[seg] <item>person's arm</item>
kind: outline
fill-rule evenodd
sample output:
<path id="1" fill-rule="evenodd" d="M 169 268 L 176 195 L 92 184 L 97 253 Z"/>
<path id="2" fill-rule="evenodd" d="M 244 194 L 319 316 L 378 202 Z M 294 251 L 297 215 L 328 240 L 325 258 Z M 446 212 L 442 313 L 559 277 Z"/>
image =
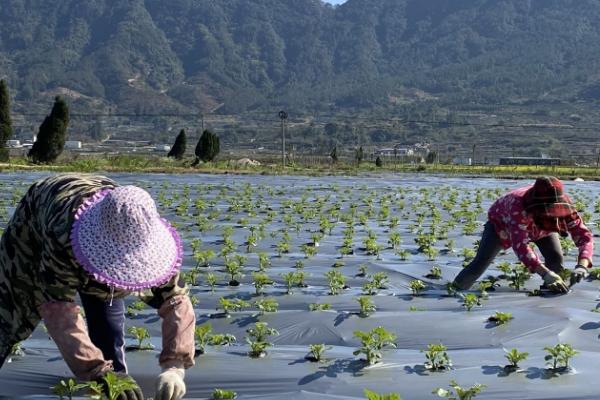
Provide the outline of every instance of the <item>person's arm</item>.
<path id="1" fill-rule="evenodd" d="M 194 334 L 196 320 L 194 310 L 188 295 L 188 290 L 178 274 L 165 284 L 145 292 L 142 296 L 142 300 L 148 304 L 158 309 L 158 313 L 162 320 L 162 350 L 158 360 L 163 372 L 157 378 L 155 400 L 173 400 L 180 399 L 185 395 L 186 389 L 184 378 L 186 369 L 194 365 L 194 355 L 195 351 Z"/>
<path id="2" fill-rule="evenodd" d="M 163 348 L 159 360 L 161 367 L 167 368 L 175 365 L 186 369 L 194 365 L 194 359 L 195 347 L 194 342 L 195 314 L 188 293 L 188 287 L 180 278 L 179 272 L 165 284 L 141 293 L 141 299 L 152 307 L 158 309 L 158 313 L 162 320 L 162 332 Z"/>
<path id="3" fill-rule="evenodd" d="M 567 221 L 567 228 L 575 244 L 579 248 L 578 264 L 586 268 L 592 268 L 592 258 L 594 247 L 593 234 L 584 223 L 577 213 L 574 213 Z"/>

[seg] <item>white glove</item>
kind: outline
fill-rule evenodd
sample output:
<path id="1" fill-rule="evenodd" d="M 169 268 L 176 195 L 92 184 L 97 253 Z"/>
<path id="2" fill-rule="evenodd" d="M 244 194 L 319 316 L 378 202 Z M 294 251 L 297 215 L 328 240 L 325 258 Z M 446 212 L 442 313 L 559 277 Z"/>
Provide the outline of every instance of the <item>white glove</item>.
<path id="1" fill-rule="evenodd" d="M 182 399 L 186 392 L 186 386 L 184 380 L 185 373 L 183 368 L 171 367 L 173 368 L 164 369 L 162 373 L 158 376 L 156 384 L 156 393 L 153 400 L 178 400 Z"/>

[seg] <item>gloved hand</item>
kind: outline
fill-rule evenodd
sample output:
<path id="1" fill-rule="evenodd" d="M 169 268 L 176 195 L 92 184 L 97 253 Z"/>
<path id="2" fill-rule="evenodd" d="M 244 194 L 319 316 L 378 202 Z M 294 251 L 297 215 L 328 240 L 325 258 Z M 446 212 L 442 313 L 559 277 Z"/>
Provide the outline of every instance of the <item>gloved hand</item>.
<path id="1" fill-rule="evenodd" d="M 548 289 L 555 293 L 569 293 L 569 288 L 560 276 L 552 271 L 547 271 L 542 277 L 544 283 Z"/>
<path id="2" fill-rule="evenodd" d="M 186 386 L 184 380 L 185 373 L 183 368 L 172 367 L 164 370 L 157 378 L 156 387 L 156 393 L 153 400 L 178 400 L 182 399 L 186 392 Z"/>
<path id="3" fill-rule="evenodd" d="M 128 379 L 132 383 L 136 385 L 134 388 L 123 391 L 117 398 L 117 400 L 144 400 L 145 398 L 140 387 L 137 384 L 130 376 L 124 373 L 116 372 L 118 373 L 112 373 L 121 379 Z M 104 376 L 95 380 L 102 386 L 102 392 L 108 397 L 106 398 L 111 398 L 110 387 L 111 386 L 106 383 L 111 381 L 111 377 Z"/>
<path id="4" fill-rule="evenodd" d="M 571 274 L 570 279 L 570 285 L 572 286 L 577 283 L 586 278 L 587 278 L 588 274 L 588 269 L 582 265 L 578 264 L 574 269 Z"/>

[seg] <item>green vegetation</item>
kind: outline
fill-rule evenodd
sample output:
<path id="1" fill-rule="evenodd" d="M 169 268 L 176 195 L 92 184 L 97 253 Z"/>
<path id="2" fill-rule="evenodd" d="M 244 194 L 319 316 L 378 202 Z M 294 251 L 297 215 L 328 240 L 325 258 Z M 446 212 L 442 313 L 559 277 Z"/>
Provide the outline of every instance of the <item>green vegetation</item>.
<path id="1" fill-rule="evenodd" d="M 12 128 L 12 122 L 10 112 L 10 98 L 7 84 L 5 80 L 0 80 L 0 162 L 6 162 L 9 158 L 7 146 L 7 141 L 11 138 L 13 133 Z"/>
<path id="2" fill-rule="evenodd" d="M 510 350 L 505 350 L 505 358 L 510 362 L 509 367 L 513 369 L 517 369 L 518 367 L 518 363 L 522 361 L 526 360 L 529 355 L 529 353 L 525 352 L 520 352 L 516 349 L 514 348 Z"/>
<path id="3" fill-rule="evenodd" d="M 233 391 L 223 389 L 215 388 L 212 394 L 212 400 L 225 400 L 236 399 L 237 397 L 237 393 Z"/>
<path id="4" fill-rule="evenodd" d="M 60 382 L 52 387 L 51 388 L 53 394 L 58 395 L 61 400 L 66 396 L 70 400 L 72 400 L 73 396 L 79 391 L 89 386 L 85 384 L 77 384 L 75 380 L 71 379 L 65 380 L 60 380 Z"/>
<path id="5" fill-rule="evenodd" d="M 395 348 L 396 346 L 394 342 L 396 335 L 379 326 L 368 332 L 355 331 L 353 335 L 361 341 L 361 347 L 353 352 L 354 355 L 364 354 L 366 357 L 366 361 L 369 365 L 373 365 L 379 362 L 383 356 L 382 350 L 387 347 Z"/>
<path id="6" fill-rule="evenodd" d="M 208 130 L 204 130 L 196 146 L 195 150 L 195 154 L 197 158 L 197 161 L 200 160 L 204 162 L 211 162 L 215 160 L 220 151 L 220 141 L 218 136 L 212 132 Z"/>
<path id="7" fill-rule="evenodd" d="M 182 160 L 186 150 L 187 142 L 186 134 L 184 129 L 182 129 L 176 138 L 174 143 L 167 156 L 175 158 L 177 160 Z"/>
<path id="8" fill-rule="evenodd" d="M 67 135 L 67 130 L 69 123 L 69 111 L 66 101 L 60 97 L 56 97 L 51 113 L 44 120 L 40 127 L 37 135 L 37 139 L 27 156 L 35 163 L 50 163 L 55 161 L 62 152 L 64 147 Z"/>
<path id="9" fill-rule="evenodd" d="M 364 391 L 365 396 L 367 400 L 401 400 L 401 398 L 399 394 L 395 393 L 384 394 L 380 394 L 370 390 L 366 389 Z"/>
<path id="10" fill-rule="evenodd" d="M 307 357 L 310 361 L 317 362 L 321 362 L 324 352 L 331 349 L 331 347 L 328 347 L 324 344 L 311 344 L 313 345 L 309 345 L 309 356 Z"/>
<path id="11" fill-rule="evenodd" d="M 471 311 L 473 307 L 482 305 L 481 304 L 481 297 L 480 297 L 475 294 L 471 293 L 468 293 L 463 296 L 462 301 L 463 299 L 463 305 L 466 309 L 467 311 Z"/>
<path id="12" fill-rule="evenodd" d="M 250 349 L 249 356 L 255 358 L 264 357 L 266 354 L 266 349 L 273 345 L 266 340 L 270 336 L 279 335 L 278 331 L 272 328 L 269 328 L 267 323 L 261 322 L 257 322 L 253 328 L 250 328 L 246 331 L 248 335 L 246 338 L 246 342 L 250 345 Z"/>
<path id="13" fill-rule="evenodd" d="M 127 331 L 137 342 L 136 348 L 139 350 L 150 350 L 154 348 L 150 343 L 143 343 L 151 337 L 149 332 L 147 328 L 143 327 L 138 327 L 132 326 L 134 327 L 129 327 Z"/>
<path id="14" fill-rule="evenodd" d="M 569 367 L 569 360 L 579 353 L 578 351 L 574 350 L 570 344 L 559 343 L 553 347 L 548 346 L 543 349 L 549 354 L 545 356 L 545 360 L 551 365 L 551 370 L 568 369 Z"/>
<path id="15" fill-rule="evenodd" d="M 468 388 L 464 388 L 458 385 L 456 381 L 452 380 L 449 386 L 453 389 L 448 390 L 441 388 L 434 389 L 433 393 L 438 395 L 439 397 L 446 398 L 449 400 L 471 400 L 486 387 L 486 385 L 480 384 L 476 384 Z"/>
<path id="16" fill-rule="evenodd" d="M 427 287 L 426 286 L 424 282 L 420 280 L 413 280 L 409 282 L 409 286 L 413 294 L 413 296 L 419 296 L 422 290 L 423 290 Z"/>
<path id="17" fill-rule="evenodd" d="M 502 325 L 507 323 L 512 319 L 513 319 L 512 313 L 506 312 L 496 312 L 496 313 L 488 318 L 488 321 L 493 323 L 497 325 Z"/>
<path id="18" fill-rule="evenodd" d="M 426 361 L 425 366 L 432 371 L 436 371 L 448 369 L 452 368 L 452 363 L 447 353 L 446 354 L 447 347 L 440 343 L 441 344 L 429 344 L 428 349 L 425 353 L 426 357 Z"/>

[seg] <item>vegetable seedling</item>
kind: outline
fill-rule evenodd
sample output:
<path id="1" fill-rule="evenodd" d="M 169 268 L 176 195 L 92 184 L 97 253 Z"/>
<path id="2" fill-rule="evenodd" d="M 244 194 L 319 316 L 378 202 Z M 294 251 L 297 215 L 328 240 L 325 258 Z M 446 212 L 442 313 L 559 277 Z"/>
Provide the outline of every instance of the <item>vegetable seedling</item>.
<path id="1" fill-rule="evenodd" d="M 367 273 L 368 268 L 366 264 L 360 264 L 358 268 L 358 273 L 354 276 L 359 277 L 364 277 L 368 274 Z M 599 269 L 600 271 L 600 268 Z"/>
<path id="2" fill-rule="evenodd" d="M 525 266 L 519 263 L 511 268 L 507 276 L 509 282 L 509 286 L 514 288 L 516 290 L 520 290 L 524 285 L 526 281 L 530 279 L 531 275 L 528 270 Z"/>
<path id="3" fill-rule="evenodd" d="M 321 362 L 323 359 L 323 355 L 326 350 L 329 350 L 333 347 L 328 347 L 324 344 L 313 344 L 309 345 L 309 353 L 305 358 L 310 361 L 313 362 Z"/>
<path id="4" fill-rule="evenodd" d="M 327 278 L 330 291 L 329 294 L 332 295 L 336 295 L 345 288 L 345 282 L 346 278 L 343 274 L 336 270 L 332 269 L 325 273 L 325 277 Z"/>
<path id="5" fill-rule="evenodd" d="M 502 325 L 507 323 L 512 319 L 513 319 L 512 313 L 508 312 L 496 312 L 496 313 L 488 318 L 488 322 L 494 323 L 496 325 Z"/>
<path id="6" fill-rule="evenodd" d="M 236 399 L 237 397 L 237 393 L 233 391 L 218 388 L 213 391 L 211 400 L 227 400 Z"/>
<path id="7" fill-rule="evenodd" d="M 128 306 L 127 307 L 127 316 L 130 317 L 136 317 L 138 316 L 140 311 L 143 311 L 146 307 L 146 303 L 140 300 L 139 300 L 132 303 Z"/>
<path id="8" fill-rule="evenodd" d="M 425 367 L 433 371 L 436 371 L 449 369 L 452 367 L 452 363 L 447 353 L 446 354 L 447 347 L 440 343 L 440 344 L 428 344 L 428 349 L 425 353 L 426 357 Z"/>
<path id="9" fill-rule="evenodd" d="M 433 279 L 438 280 L 442 278 L 442 271 L 440 267 L 438 266 L 433 266 L 427 275 L 424 276 L 429 279 Z"/>
<path id="10" fill-rule="evenodd" d="M 226 318 L 230 318 L 230 311 L 239 311 L 243 308 L 249 307 L 250 305 L 249 303 L 240 299 L 229 299 L 222 297 L 219 300 L 219 305 L 216 310 L 221 309 L 225 312 L 224 313 Z"/>
<path id="11" fill-rule="evenodd" d="M 70 400 L 72 400 L 73 396 L 79 391 L 87 387 L 87 384 L 77 384 L 74 379 L 70 379 L 66 380 L 60 380 L 60 382 L 50 388 L 53 394 L 58 395 L 61 400 L 66 396 Z"/>
<path id="12" fill-rule="evenodd" d="M 212 294 L 213 292 L 214 294 L 216 283 L 217 283 L 217 279 L 216 275 L 212 273 L 208 273 L 206 276 L 206 282 L 209 286 Z"/>
<path id="13" fill-rule="evenodd" d="M 209 340 L 209 344 L 212 346 L 228 346 L 236 342 L 236 340 L 237 340 L 235 336 L 231 334 L 212 334 Z"/>
<path id="14" fill-rule="evenodd" d="M 362 296 L 356 298 L 356 300 L 359 304 L 360 309 L 359 314 L 360 318 L 365 318 L 376 311 L 376 307 L 372 300 L 368 297 Z"/>
<path id="15" fill-rule="evenodd" d="M 263 315 L 268 312 L 270 313 L 275 312 L 278 310 L 279 303 L 274 299 L 272 298 L 263 298 L 265 299 L 260 299 L 254 302 L 254 306 L 259 310 L 259 314 L 257 315 Z"/>
<path id="16" fill-rule="evenodd" d="M 137 341 L 136 350 L 150 350 L 155 347 L 149 343 L 143 343 L 150 338 L 150 334 L 147 328 L 143 327 L 137 327 L 133 326 L 129 327 L 127 332 Z"/>
<path id="17" fill-rule="evenodd" d="M 226 273 L 230 275 L 231 279 L 229 283 L 230 286 L 239 286 L 240 282 L 235 278 L 237 278 L 242 276 L 242 267 L 237 261 L 229 259 L 226 259 L 225 264 L 225 269 Z"/>
<path id="18" fill-rule="evenodd" d="M 432 393 L 438 395 L 438 397 L 446 398 L 449 400 L 472 400 L 478 394 L 487 386 L 483 384 L 476 384 L 468 388 L 464 388 L 458 385 L 456 381 L 452 380 L 450 383 L 451 390 L 448 390 L 441 388 L 434 389 Z"/>
<path id="19" fill-rule="evenodd" d="M 570 344 L 559 343 L 553 347 L 544 347 L 544 350 L 549 354 L 545 356 L 545 360 L 548 361 L 551 366 L 551 370 L 556 371 L 569 369 L 569 360 L 579 353 L 578 351 L 574 350 Z"/>
<path id="20" fill-rule="evenodd" d="M 505 367 L 505 369 L 516 370 L 519 368 L 518 363 L 522 361 L 526 360 L 529 355 L 529 353 L 525 352 L 520 352 L 516 349 L 514 348 L 510 350 L 505 350 L 505 357 L 509 362 L 510 364 Z"/>
<path id="21" fill-rule="evenodd" d="M 463 305 L 466 309 L 467 311 L 471 311 L 473 307 L 477 305 L 481 305 L 481 298 L 478 296 L 472 293 L 468 293 L 463 296 Z"/>
<path id="22" fill-rule="evenodd" d="M 382 394 L 372 391 L 368 389 L 365 389 L 364 392 L 365 398 L 368 400 L 401 400 L 401 399 L 400 395 L 396 393 Z"/>
<path id="23" fill-rule="evenodd" d="M 196 346 L 197 354 L 205 354 L 205 347 L 209 344 L 212 333 L 212 325 L 209 323 L 203 325 L 197 326 L 195 328 L 194 334 Z"/>
<path id="24" fill-rule="evenodd" d="M 317 303 L 313 303 L 309 304 L 309 311 L 324 311 L 329 310 L 331 309 L 331 305 L 328 303 L 319 304 Z"/>
<path id="25" fill-rule="evenodd" d="M 254 272 L 252 273 L 254 288 L 255 286 L 255 294 L 258 296 L 263 294 L 264 288 L 265 287 L 273 284 L 274 283 L 269 277 L 266 273 L 258 272 Z"/>
<path id="26" fill-rule="evenodd" d="M 382 350 L 387 347 L 396 348 L 394 341 L 396 339 L 396 335 L 386 330 L 380 326 L 375 328 L 369 332 L 355 331 L 353 335 L 361 341 L 361 347 L 353 352 L 354 355 L 364 354 L 366 357 L 366 361 L 369 365 L 373 365 L 379 362 L 383 358 Z"/>
<path id="27" fill-rule="evenodd" d="M 108 400 L 117 400 L 125 391 L 132 390 L 138 388 L 137 383 L 130 376 L 126 375 L 120 375 L 111 371 L 103 377 L 103 383 L 107 389 L 108 394 L 107 395 Z"/>
<path id="28" fill-rule="evenodd" d="M 410 281 L 409 286 L 412 292 L 413 296 L 419 296 L 422 290 L 423 290 L 427 287 L 426 286 L 424 282 L 420 280 L 414 280 Z"/>
<path id="29" fill-rule="evenodd" d="M 269 328 L 267 323 L 263 322 L 257 322 L 253 328 L 250 328 L 246 331 L 248 335 L 246 338 L 246 342 L 250 345 L 250 349 L 249 356 L 253 358 L 260 358 L 266 356 L 266 349 L 272 346 L 272 344 L 266 341 L 269 336 L 279 335 L 279 332 L 273 328 Z"/>

